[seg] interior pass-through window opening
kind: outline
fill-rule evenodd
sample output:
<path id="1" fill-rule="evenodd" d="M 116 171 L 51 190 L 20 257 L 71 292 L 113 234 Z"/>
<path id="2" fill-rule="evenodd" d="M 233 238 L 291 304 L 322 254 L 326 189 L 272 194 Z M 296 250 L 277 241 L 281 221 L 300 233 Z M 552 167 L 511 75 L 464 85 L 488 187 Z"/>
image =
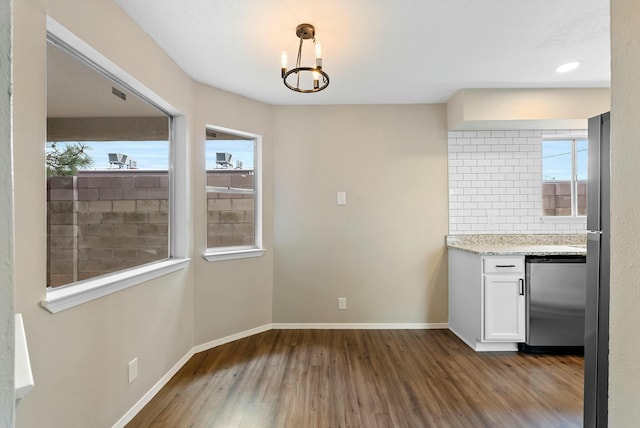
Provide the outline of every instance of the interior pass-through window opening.
<path id="1" fill-rule="evenodd" d="M 47 287 L 61 287 L 171 258 L 170 219 L 172 210 L 170 165 L 172 117 L 55 38 L 50 37 L 47 46 L 47 140 L 45 148 L 45 166 L 47 174 Z"/>

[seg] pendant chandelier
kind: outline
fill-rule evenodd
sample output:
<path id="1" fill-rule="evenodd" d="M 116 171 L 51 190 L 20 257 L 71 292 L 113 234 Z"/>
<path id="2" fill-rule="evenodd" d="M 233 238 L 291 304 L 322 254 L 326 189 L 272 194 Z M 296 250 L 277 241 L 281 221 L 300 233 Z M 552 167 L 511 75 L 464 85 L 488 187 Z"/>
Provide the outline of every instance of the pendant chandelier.
<path id="1" fill-rule="evenodd" d="M 281 59 L 282 63 L 281 76 L 286 87 L 294 91 L 304 93 L 311 93 L 318 92 L 326 88 L 329 84 L 329 76 L 322 70 L 321 45 L 315 40 L 315 29 L 313 25 L 304 23 L 297 26 L 296 31 L 296 35 L 300 40 L 295 68 L 287 71 L 287 52 L 283 50 Z M 315 67 L 305 67 L 301 66 L 301 61 L 303 42 L 311 38 L 315 46 Z"/>

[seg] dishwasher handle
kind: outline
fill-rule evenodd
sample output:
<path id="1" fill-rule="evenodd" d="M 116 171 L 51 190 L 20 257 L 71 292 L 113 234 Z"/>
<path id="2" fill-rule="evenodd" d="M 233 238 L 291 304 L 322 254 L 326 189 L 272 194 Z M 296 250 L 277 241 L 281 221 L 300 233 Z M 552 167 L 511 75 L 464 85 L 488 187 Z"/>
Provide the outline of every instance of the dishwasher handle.
<path id="1" fill-rule="evenodd" d="M 525 279 L 521 278 L 519 280 L 519 295 L 524 296 L 524 280 Z"/>

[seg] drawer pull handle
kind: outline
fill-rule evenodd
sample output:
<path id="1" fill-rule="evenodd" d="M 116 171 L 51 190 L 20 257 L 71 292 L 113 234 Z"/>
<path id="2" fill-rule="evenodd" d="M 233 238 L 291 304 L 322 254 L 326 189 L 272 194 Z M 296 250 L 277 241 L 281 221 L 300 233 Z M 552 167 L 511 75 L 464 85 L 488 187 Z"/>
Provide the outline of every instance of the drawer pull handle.
<path id="1" fill-rule="evenodd" d="M 512 264 L 510 265 L 496 265 L 497 268 L 515 268 L 516 266 Z"/>
<path id="2" fill-rule="evenodd" d="M 522 297 L 524 294 L 524 279 L 520 278 L 519 281 L 520 288 L 519 293 Z"/>

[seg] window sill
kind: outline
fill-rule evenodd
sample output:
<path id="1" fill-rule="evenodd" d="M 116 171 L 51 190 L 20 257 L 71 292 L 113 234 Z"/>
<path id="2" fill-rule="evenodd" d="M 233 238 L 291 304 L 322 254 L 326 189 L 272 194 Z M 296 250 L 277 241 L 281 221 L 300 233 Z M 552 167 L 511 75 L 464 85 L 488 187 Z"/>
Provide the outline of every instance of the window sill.
<path id="1" fill-rule="evenodd" d="M 153 279 L 186 268 L 190 261 L 189 257 L 184 259 L 172 259 L 147 265 L 98 278 L 84 281 L 68 286 L 47 290 L 45 299 L 39 303 L 42 308 L 53 314 L 82 304 Z"/>
<path id="2" fill-rule="evenodd" d="M 223 251 L 213 252 L 206 252 L 203 256 L 208 262 L 212 262 L 229 260 L 259 257 L 263 255 L 266 249 L 260 248 L 245 248 L 243 249 L 227 249 Z"/>
<path id="3" fill-rule="evenodd" d="M 541 216 L 540 218 L 542 223 L 580 223 L 586 221 L 586 216 Z"/>

